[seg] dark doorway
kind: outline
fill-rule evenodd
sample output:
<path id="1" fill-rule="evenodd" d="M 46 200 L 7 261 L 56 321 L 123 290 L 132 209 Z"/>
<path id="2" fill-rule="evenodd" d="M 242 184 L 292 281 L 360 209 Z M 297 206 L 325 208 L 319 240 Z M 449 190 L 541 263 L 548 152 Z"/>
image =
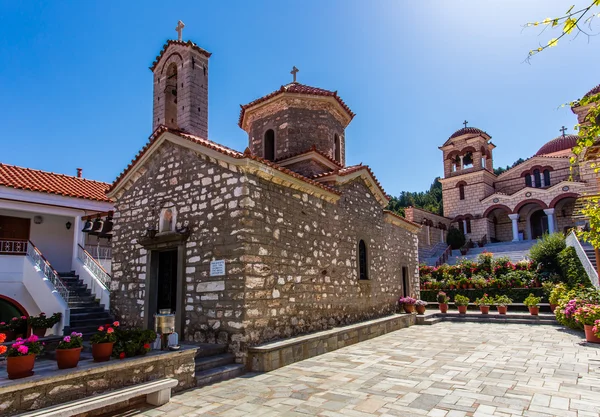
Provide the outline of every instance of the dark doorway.
<path id="1" fill-rule="evenodd" d="M 30 225 L 30 218 L 24 218 L 8 216 L 0 216 L 0 239 L 8 239 L 27 240 L 29 239 Z"/>
<path id="2" fill-rule="evenodd" d="M 548 232 L 548 219 L 546 215 L 543 210 L 538 210 L 531 215 L 530 221 L 531 227 L 532 239 L 537 239 L 541 237 Z"/>
<path id="3" fill-rule="evenodd" d="M 402 279 L 403 297 L 407 297 L 410 295 L 410 291 L 408 275 L 408 269 L 405 265 L 402 268 Z"/>
<path id="4" fill-rule="evenodd" d="M 177 309 L 177 266 L 178 250 L 170 250 L 168 251 L 163 251 L 158 253 L 158 265 L 157 284 L 156 313 L 162 309 L 169 309 L 173 314 Z"/>

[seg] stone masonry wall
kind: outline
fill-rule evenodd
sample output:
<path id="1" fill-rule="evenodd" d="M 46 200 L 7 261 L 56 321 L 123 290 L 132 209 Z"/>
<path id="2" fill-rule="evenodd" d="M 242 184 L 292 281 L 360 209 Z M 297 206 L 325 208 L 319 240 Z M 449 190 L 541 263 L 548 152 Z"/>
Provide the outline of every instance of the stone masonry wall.
<path id="1" fill-rule="evenodd" d="M 145 166 L 146 172 L 119 200 L 116 205 L 113 245 L 113 277 L 111 296 L 111 306 L 113 311 L 124 324 L 139 326 L 144 324 L 144 305 L 147 271 L 147 251 L 135 241 L 149 226 L 157 227 L 161 205 L 165 202 L 173 202 L 177 210 L 177 223 L 189 221 L 192 232 L 186 244 L 185 277 L 186 285 L 184 298 L 186 321 L 184 340 L 190 341 L 232 343 L 232 349 L 239 348 L 231 338 L 240 331 L 243 315 L 244 272 L 242 262 L 242 235 L 244 228 L 244 212 L 242 208 L 247 190 L 245 183 L 247 178 L 234 167 L 216 163 L 203 156 L 168 142 L 151 159 Z M 227 266 L 227 277 L 209 277 L 210 260 L 225 259 Z"/>
<path id="2" fill-rule="evenodd" d="M 334 135 L 336 134 L 340 137 L 341 149 L 341 163 L 345 164 L 345 148 L 344 129 L 341 123 L 326 109 L 294 108 L 286 108 L 253 121 L 249 134 L 249 146 L 253 154 L 264 157 L 264 135 L 267 130 L 273 129 L 275 134 L 275 158 L 277 159 L 309 150 L 314 144 L 318 150 L 334 159 Z M 302 106 L 309 106 L 311 102 L 303 103 Z"/>
<path id="3" fill-rule="evenodd" d="M 244 258 L 247 262 L 246 292 L 245 296 L 246 316 L 244 323 L 248 344 L 253 345 L 270 340 L 323 329 L 333 326 L 388 314 L 395 310 L 397 298 L 402 294 L 401 266 L 407 266 L 412 284 L 411 294 L 418 295 L 416 236 L 404 229 L 384 222 L 382 209 L 363 182 L 359 179 L 340 187 L 344 194 L 337 205 L 326 203 L 308 195 L 261 180 L 255 186 L 251 180 L 250 198 L 255 202 L 247 226 L 252 235 L 252 241 L 246 246 Z M 367 243 L 370 280 L 358 280 L 357 246 L 361 238 Z"/>
<path id="4" fill-rule="evenodd" d="M 305 161 L 296 162 L 292 164 L 286 165 L 284 167 L 309 178 L 319 174 L 331 171 L 331 168 L 325 166 L 313 160 L 303 160 Z"/>
<path id="5" fill-rule="evenodd" d="M 463 177 L 456 177 L 442 180 L 443 205 L 444 209 L 444 216 L 452 219 L 458 216 L 470 214 L 474 216 L 478 214 L 483 214 L 484 209 L 480 200 L 494 193 L 493 184 L 494 177 L 486 171 L 480 171 L 476 173 Z M 466 182 L 464 196 L 464 200 L 460 200 L 458 182 Z"/>

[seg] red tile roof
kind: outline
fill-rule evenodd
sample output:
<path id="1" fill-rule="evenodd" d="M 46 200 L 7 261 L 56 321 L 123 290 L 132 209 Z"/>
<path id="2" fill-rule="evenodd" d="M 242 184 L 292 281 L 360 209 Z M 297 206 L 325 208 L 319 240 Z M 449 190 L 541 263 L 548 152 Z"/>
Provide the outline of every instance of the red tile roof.
<path id="1" fill-rule="evenodd" d="M 280 87 L 280 89 L 255 100 L 245 105 L 240 105 L 241 109 L 238 124 L 241 128 L 242 126 L 243 118 L 246 110 L 256 105 L 266 101 L 280 94 L 287 93 L 334 97 L 350 117 L 351 120 L 355 115 L 341 98 L 337 95 L 337 91 L 331 91 L 315 87 L 305 85 L 295 82 Z"/>
<path id="2" fill-rule="evenodd" d="M 576 135 L 568 135 L 562 136 L 562 135 L 551 140 L 542 146 L 534 156 L 540 156 L 565 150 L 573 148 L 577 144 L 578 136 Z"/>
<path id="3" fill-rule="evenodd" d="M 327 177 L 332 175 L 345 176 L 361 170 L 366 170 L 385 197 L 389 200 L 392 197 L 387 194 L 374 174 L 368 165 L 362 165 L 362 163 L 357 165 L 345 167 L 340 169 L 324 173 L 318 174 L 312 177 L 314 179 L 318 179 Z"/>
<path id="4" fill-rule="evenodd" d="M 341 168 L 343 167 L 341 163 L 332 158 L 325 153 L 318 150 L 314 144 L 313 144 L 311 148 L 307 150 L 298 152 L 297 153 L 289 154 L 279 157 L 274 162 L 281 162 L 288 159 L 307 154 L 314 152 L 320 155 L 337 166 Z"/>
<path id="5" fill-rule="evenodd" d="M 164 132 L 168 132 L 174 134 L 191 142 L 196 143 L 236 159 L 251 159 L 262 163 L 291 176 L 332 193 L 339 195 L 341 194 L 332 188 L 283 167 L 274 162 L 269 161 L 252 154 L 248 148 L 244 153 L 239 152 L 209 140 L 160 125 L 150 137 L 149 140 L 126 168 L 116 179 L 107 191 L 112 192 L 127 173 L 133 169 L 133 168 L 153 144 Z"/>
<path id="6" fill-rule="evenodd" d="M 110 184 L 67 175 L 26 168 L 0 163 L 0 186 L 65 196 L 105 202 L 110 201 L 106 194 Z"/>
<path id="7" fill-rule="evenodd" d="M 210 57 L 211 53 L 201 48 L 194 43 L 190 41 L 168 40 L 164 45 L 162 49 L 151 66 L 150 65 L 150 70 L 154 71 L 154 70 L 162 58 L 167 49 L 171 45 L 177 45 L 188 46 L 206 57 Z"/>
<path id="8" fill-rule="evenodd" d="M 488 133 L 480 129 L 473 127 L 466 127 L 458 130 L 453 133 L 444 144 L 443 146 L 445 146 L 449 144 L 452 139 L 466 134 L 485 134 L 491 137 Z"/>
<path id="9" fill-rule="evenodd" d="M 600 84 L 599 84 L 586 93 L 584 97 L 587 97 L 600 93 Z"/>

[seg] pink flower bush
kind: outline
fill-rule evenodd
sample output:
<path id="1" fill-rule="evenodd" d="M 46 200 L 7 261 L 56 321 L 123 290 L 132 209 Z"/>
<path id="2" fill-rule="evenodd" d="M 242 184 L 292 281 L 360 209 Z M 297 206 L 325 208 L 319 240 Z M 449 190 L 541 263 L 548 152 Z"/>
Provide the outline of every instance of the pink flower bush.
<path id="1" fill-rule="evenodd" d="M 17 347 L 18 354 L 19 352 L 22 355 L 27 355 L 29 350 L 29 349 L 26 345 L 22 344 Z"/>

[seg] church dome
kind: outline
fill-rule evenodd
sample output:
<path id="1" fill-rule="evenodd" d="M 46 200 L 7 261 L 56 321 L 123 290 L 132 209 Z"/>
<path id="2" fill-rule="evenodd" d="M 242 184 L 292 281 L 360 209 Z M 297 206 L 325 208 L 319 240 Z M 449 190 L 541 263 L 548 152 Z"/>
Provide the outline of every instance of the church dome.
<path id="1" fill-rule="evenodd" d="M 550 154 L 561 151 L 573 148 L 576 144 L 578 139 L 578 135 L 568 135 L 562 136 L 562 135 L 558 137 L 551 140 L 542 146 L 534 156 L 540 156 Z"/>
<path id="2" fill-rule="evenodd" d="M 587 97 L 600 93 L 600 84 L 598 85 L 590 90 L 590 91 L 586 93 L 584 97 Z"/>
<path id="3" fill-rule="evenodd" d="M 480 129 L 473 127 L 465 127 L 458 130 L 452 134 L 449 138 L 450 139 L 467 134 L 488 134 Z"/>

